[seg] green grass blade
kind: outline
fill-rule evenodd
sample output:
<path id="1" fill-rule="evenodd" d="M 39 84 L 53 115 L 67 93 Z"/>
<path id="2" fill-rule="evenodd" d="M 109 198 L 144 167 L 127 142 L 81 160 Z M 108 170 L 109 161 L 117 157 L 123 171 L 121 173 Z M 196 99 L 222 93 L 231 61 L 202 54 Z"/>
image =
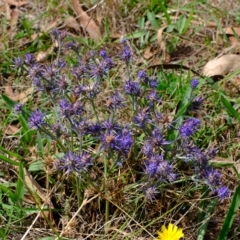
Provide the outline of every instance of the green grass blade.
<path id="1" fill-rule="evenodd" d="M 232 224 L 240 206 L 240 184 L 236 189 L 236 190 L 232 198 L 232 201 L 229 208 L 227 215 L 225 219 L 221 230 L 217 240 L 226 240 L 229 232 L 231 228 Z"/>
<path id="2" fill-rule="evenodd" d="M 221 101 L 226 108 L 229 114 L 238 120 L 240 120 L 240 114 L 236 111 L 228 100 L 221 94 L 220 98 L 221 100 Z"/>
<path id="3" fill-rule="evenodd" d="M 1 151 L 7 154 L 12 157 L 17 158 L 19 160 L 23 159 L 23 157 L 19 155 L 18 154 L 5 149 L 4 147 L 0 146 L 0 151 Z"/>
<path id="4" fill-rule="evenodd" d="M 0 155 L 0 160 L 1 160 L 12 165 L 19 166 L 19 162 L 12 160 L 9 158 L 1 154 Z"/>
<path id="5" fill-rule="evenodd" d="M 217 197 L 216 199 L 212 200 L 207 207 L 205 217 L 204 215 L 203 222 L 204 222 L 202 226 L 200 228 L 198 233 L 197 240 L 202 240 L 206 239 L 204 237 L 207 230 L 207 229 L 211 215 L 212 212 L 218 201 Z"/>
<path id="6" fill-rule="evenodd" d="M 14 203 L 16 200 L 16 196 L 8 187 L 3 185 L 4 184 L 0 184 L 0 191 L 4 192 Z"/>
<path id="7" fill-rule="evenodd" d="M 17 183 L 16 192 L 16 199 L 17 201 L 21 201 L 23 199 L 25 187 L 24 189 L 24 178 L 25 180 L 24 173 L 24 163 L 25 162 L 21 161 L 19 166 L 19 170 Z"/>
<path id="8" fill-rule="evenodd" d="M 5 101 L 10 108 L 13 108 L 15 106 L 16 102 L 7 97 L 5 94 L 3 94 L 1 95 L 3 100 Z"/>

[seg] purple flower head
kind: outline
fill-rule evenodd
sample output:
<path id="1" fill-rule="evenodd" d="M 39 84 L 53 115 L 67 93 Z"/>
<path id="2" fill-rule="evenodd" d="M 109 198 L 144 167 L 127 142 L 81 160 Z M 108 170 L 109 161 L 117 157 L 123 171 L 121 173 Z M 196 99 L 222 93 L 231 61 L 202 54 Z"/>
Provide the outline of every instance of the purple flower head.
<path id="1" fill-rule="evenodd" d="M 92 165 L 92 159 L 90 154 L 89 153 L 81 152 L 81 153 L 76 155 L 75 159 L 76 165 L 76 171 L 79 172 L 83 170 L 87 171 L 87 167 L 91 165 Z"/>
<path id="2" fill-rule="evenodd" d="M 133 143 L 133 139 L 132 134 L 129 129 L 125 128 L 126 129 L 123 129 L 121 133 L 117 135 L 116 136 L 114 140 L 115 142 L 115 148 L 123 154 L 125 155 L 128 154 Z"/>
<path id="3" fill-rule="evenodd" d="M 100 124 L 96 123 L 95 124 L 91 123 L 93 124 L 88 124 L 87 129 L 87 133 L 94 135 L 99 135 L 99 133 L 100 133 L 102 129 Z"/>
<path id="4" fill-rule="evenodd" d="M 146 72 L 143 70 L 139 70 L 141 71 L 138 71 L 137 75 L 139 79 L 143 81 L 144 82 L 146 82 L 148 79 Z"/>
<path id="5" fill-rule="evenodd" d="M 32 80 L 36 78 L 38 78 L 42 76 L 43 69 L 42 66 L 39 65 L 35 63 L 34 64 L 33 63 L 29 69 L 29 76 L 30 76 Z"/>
<path id="6" fill-rule="evenodd" d="M 146 124 L 150 122 L 151 122 L 150 117 L 150 115 L 148 109 L 140 109 L 138 112 L 138 114 L 134 116 L 133 121 L 136 124 L 141 128 L 145 127 Z"/>
<path id="7" fill-rule="evenodd" d="M 69 151 L 61 158 L 59 160 L 55 166 L 55 168 L 59 169 L 60 170 L 65 170 L 67 175 L 68 175 L 72 172 L 76 172 L 79 173 L 82 171 L 87 171 L 87 167 L 91 165 L 92 165 L 92 160 L 91 155 L 83 152 L 79 154 L 76 154 L 70 151 Z"/>
<path id="8" fill-rule="evenodd" d="M 61 99 L 59 102 L 60 111 L 62 116 L 65 117 L 69 117 L 73 115 L 74 114 L 73 105 L 70 103 L 65 99 Z"/>
<path id="9" fill-rule="evenodd" d="M 190 118 L 186 120 L 181 126 L 179 131 L 180 133 L 180 137 L 189 137 L 197 131 L 197 130 L 200 126 L 200 120 L 195 118 Z"/>
<path id="10" fill-rule="evenodd" d="M 100 62 L 100 66 L 102 70 L 104 73 L 105 74 L 111 69 L 114 67 L 114 64 L 111 58 L 109 57 L 108 57 L 104 59 Z"/>
<path id="11" fill-rule="evenodd" d="M 84 106 L 82 102 L 78 101 L 76 101 L 72 106 L 72 110 L 75 115 L 81 115 L 84 111 Z"/>
<path id="12" fill-rule="evenodd" d="M 156 78 L 152 78 L 154 79 L 150 79 L 149 82 L 149 87 L 154 89 L 157 88 L 158 84 L 158 79 Z"/>
<path id="13" fill-rule="evenodd" d="M 100 50 L 99 55 L 103 58 L 108 58 L 108 54 L 107 54 L 106 50 L 102 50 L 104 49 Z"/>
<path id="14" fill-rule="evenodd" d="M 206 181 L 208 185 L 211 189 L 214 189 L 215 187 L 220 185 L 220 180 L 221 176 L 219 172 L 216 170 L 212 168 L 210 168 L 204 171 L 203 176 Z"/>
<path id="15" fill-rule="evenodd" d="M 34 110 L 28 120 L 28 124 L 31 129 L 38 129 L 42 127 L 45 123 L 44 119 L 44 115 L 42 114 L 41 110 L 35 110 L 35 112 Z"/>
<path id="16" fill-rule="evenodd" d="M 64 39 L 67 35 L 66 31 L 60 31 L 57 29 L 53 29 L 50 34 L 51 34 L 54 40 L 60 41 Z"/>
<path id="17" fill-rule="evenodd" d="M 188 108 L 189 111 L 196 111 L 200 110 L 203 104 L 204 98 L 202 97 L 195 97 Z"/>
<path id="18" fill-rule="evenodd" d="M 194 89 L 198 86 L 199 82 L 197 78 L 193 78 L 195 79 L 192 79 L 190 85 L 191 83 L 191 88 Z"/>
<path id="19" fill-rule="evenodd" d="M 147 99 L 151 102 L 149 103 L 153 103 L 160 100 L 160 98 L 158 92 L 155 90 L 153 90 L 147 95 Z"/>
<path id="20" fill-rule="evenodd" d="M 121 41 L 123 45 L 123 49 L 120 57 L 122 60 L 126 62 L 126 64 L 129 64 L 130 60 L 131 60 L 132 56 L 131 50 L 127 43 L 126 39 Z"/>
<path id="21" fill-rule="evenodd" d="M 149 175 L 150 178 L 154 177 L 157 171 L 158 165 L 156 162 L 152 162 L 148 164 L 147 164 L 145 169 L 145 173 Z"/>
<path id="22" fill-rule="evenodd" d="M 72 73 L 79 79 L 81 79 L 85 77 L 88 71 L 88 67 L 84 64 L 82 63 L 81 62 L 78 66 L 73 69 Z"/>
<path id="23" fill-rule="evenodd" d="M 225 186 L 221 186 L 223 187 L 219 187 L 216 191 L 218 196 L 220 200 L 222 200 L 229 197 L 230 196 L 230 192 L 228 188 Z"/>
<path id="24" fill-rule="evenodd" d="M 100 78 L 100 79 L 104 77 L 105 76 L 107 71 L 108 71 L 108 69 L 101 66 L 102 65 L 97 65 L 93 64 L 89 67 L 91 67 L 91 77 L 93 77 L 97 79 Z"/>
<path id="25" fill-rule="evenodd" d="M 122 108 L 124 105 L 123 101 L 125 100 L 123 98 L 118 91 L 115 91 L 111 97 L 107 99 L 107 101 L 105 103 L 106 107 L 109 109 L 113 110 Z"/>
<path id="26" fill-rule="evenodd" d="M 146 140 L 144 143 L 143 148 L 142 146 L 142 150 L 143 154 L 147 156 L 147 157 L 151 157 L 152 156 L 154 152 L 153 151 L 153 146 L 151 142 L 152 141 Z"/>
<path id="27" fill-rule="evenodd" d="M 14 68 L 17 68 L 15 69 L 20 68 L 24 65 L 24 59 L 20 57 L 16 57 L 15 59 L 14 57 L 13 64 Z"/>
<path id="28" fill-rule="evenodd" d="M 17 104 L 15 104 L 14 107 L 14 112 L 17 114 L 22 113 L 23 107 L 23 105 L 19 103 Z"/>
<path id="29" fill-rule="evenodd" d="M 160 128 L 155 128 L 152 132 L 151 139 L 152 140 L 150 140 L 153 146 L 155 147 L 159 147 L 161 146 L 170 144 L 170 142 L 165 140 L 161 130 Z"/>
<path id="30" fill-rule="evenodd" d="M 48 65 L 44 67 L 42 71 L 43 78 L 44 77 L 47 79 L 51 80 L 56 74 L 55 69 L 52 67 L 54 66 Z"/>
<path id="31" fill-rule="evenodd" d="M 100 141 L 102 144 L 102 149 L 110 149 L 114 150 L 116 149 L 116 145 L 115 141 L 116 133 L 112 131 L 108 132 L 104 134 L 101 136 Z"/>
<path id="32" fill-rule="evenodd" d="M 28 53 L 25 55 L 24 63 L 25 61 L 25 64 L 30 65 L 30 66 L 34 64 L 35 62 L 34 56 L 32 54 Z"/>
<path id="33" fill-rule="evenodd" d="M 115 123 L 113 123 L 111 119 L 109 119 L 105 120 L 104 122 L 102 122 L 101 126 L 102 130 L 104 130 L 108 131 L 108 132 L 112 130 L 117 131 L 121 130 L 120 129 L 120 127 Z"/>
<path id="34" fill-rule="evenodd" d="M 164 179 L 168 179 L 168 176 L 173 173 L 173 171 L 172 167 L 168 162 L 163 160 L 163 161 L 160 162 L 157 167 L 157 173 L 162 179 L 166 178 Z"/>
<path id="35" fill-rule="evenodd" d="M 145 197 L 151 201 L 152 203 L 153 201 L 154 200 L 155 200 L 157 195 L 159 192 L 155 186 L 149 186 L 147 187 L 143 187 L 142 189 L 145 194 Z"/>
<path id="36" fill-rule="evenodd" d="M 140 83 L 135 82 L 131 80 L 129 80 L 125 82 L 124 89 L 126 93 L 126 94 L 134 96 L 140 96 L 141 94 L 141 88 L 139 84 Z"/>
<path id="37" fill-rule="evenodd" d="M 57 59 L 53 61 L 52 65 L 55 71 L 58 71 L 63 68 L 66 67 L 66 61 L 65 60 L 60 58 L 61 59 Z"/>

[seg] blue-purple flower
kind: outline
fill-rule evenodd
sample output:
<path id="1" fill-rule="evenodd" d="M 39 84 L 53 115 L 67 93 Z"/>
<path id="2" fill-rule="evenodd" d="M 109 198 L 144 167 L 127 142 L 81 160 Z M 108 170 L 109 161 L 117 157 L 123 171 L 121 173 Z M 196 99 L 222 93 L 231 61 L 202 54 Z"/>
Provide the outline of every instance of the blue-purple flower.
<path id="1" fill-rule="evenodd" d="M 22 113 L 23 107 L 23 105 L 19 103 L 17 104 L 15 104 L 14 107 L 14 112 L 18 114 L 21 113 Z"/>
<path id="2" fill-rule="evenodd" d="M 140 84 L 131 80 L 129 80 L 125 82 L 124 89 L 126 94 L 134 96 L 140 96 L 141 94 L 141 86 L 139 85 Z"/>
<path id="3" fill-rule="evenodd" d="M 35 112 L 34 110 L 28 120 L 28 124 L 31 129 L 39 129 L 45 124 L 43 112 L 42 114 L 41 110 L 35 110 Z"/>
<path id="4" fill-rule="evenodd" d="M 195 118 L 190 118 L 186 120 L 185 120 L 183 124 L 181 126 L 179 130 L 180 134 L 180 137 L 189 137 L 195 133 L 198 129 L 200 126 L 200 120 Z"/>
<path id="5" fill-rule="evenodd" d="M 195 79 L 192 79 L 190 84 L 191 84 L 192 89 L 194 89 L 198 86 L 199 82 L 197 78 L 193 78 Z"/>
<path id="6" fill-rule="evenodd" d="M 90 154 L 84 152 L 78 153 L 74 153 L 70 151 L 69 151 L 61 158 L 56 162 L 55 167 L 56 169 L 61 170 L 65 170 L 67 175 L 68 175 L 72 172 L 74 172 L 79 173 L 83 171 L 87 171 L 87 167 L 91 165 L 92 165 L 92 159 Z"/>
<path id="7" fill-rule="evenodd" d="M 230 193 L 229 189 L 225 186 L 224 186 L 217 188 L 217 190 L 216 191 L 218 196 L 220 200 L 222 200 L 228 197 L 229 197 Z"/>

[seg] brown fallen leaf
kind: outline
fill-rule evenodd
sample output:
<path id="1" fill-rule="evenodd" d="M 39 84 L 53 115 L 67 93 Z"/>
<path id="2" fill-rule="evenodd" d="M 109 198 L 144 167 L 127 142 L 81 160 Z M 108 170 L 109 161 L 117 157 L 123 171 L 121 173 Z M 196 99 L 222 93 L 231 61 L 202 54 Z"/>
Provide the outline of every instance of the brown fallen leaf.
<path id="1" fill-rule="evenodd" d="M 70 28 L 73 28 L 76 32 L 80 33 L 80 29 L 79 24 L 74 17 L 70 16 L 69 17 L 65 19 L 64 24 L 66 26 Z"/>
<path id="2" fill-rule="evenodd" d="M 219 58 L 218 58 L 211 60 L 204 66 L 203 71 L 203 76 L 206 76 L 210 77 L 216 75 L 225 75 L 238 69 L 240 69 L 240 55 L 230 54 L 226 55 L 224 55 Z"/>
<path id="3" fill-rule="evenodd" d="M 240 28 L 238 27 L 228 27 L 223 29 L 226 34 L 231 35 L 235 35 L 240 36 Z"/>
<path id="4" fill-rule="evenodd" d="M 5 93 L 10 99 L 14 101 L 18 101 L 22 104 L 26 103 L 27 102 L 29 97 L 33 92 L 33 88 L 31 87 L 22 92 L 18 94 L 13 92 L 12 87 L 10 84 L 7 84 L 5 87 Z"/>
<path id="5" fill-rule="evenodd" d="M 18 126 L 16 125 L 14 125 L 10 124 L 6 126 L 3 132 L 4 134 L 9 135 L 14 135 L 15 134 L 20 130 Z"/>
<path id="6" fill-rule="evenodd" d="M 90 36 L 92 38 L 95 40 L 100 40 L 101 38 L 101 33 L 99 28 L 96 24 L 91 17 L 89 17 L 85 11 L 79 6 L 79 4 L 78 0 L 72 0 L 73 9 L 77 15 L 77 20 L 79 21 L 83 28 L 87 29 L 86 30 Z"/>

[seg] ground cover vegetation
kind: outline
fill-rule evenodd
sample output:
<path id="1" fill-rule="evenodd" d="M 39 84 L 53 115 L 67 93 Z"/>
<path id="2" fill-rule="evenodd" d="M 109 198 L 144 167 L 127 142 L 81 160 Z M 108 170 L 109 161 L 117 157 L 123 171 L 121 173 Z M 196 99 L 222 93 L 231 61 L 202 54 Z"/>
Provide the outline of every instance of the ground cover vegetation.
<path id="1" fill-rule="evenodd" d="M 199 239 L 239 239 L 239 220 L 237 215 L 240 202 L 239 169 L 237 162 L 239 155 L 239 135 L 238 64 L 232 61 L 230 70 L 214 71 L 220 67 L 211 67 L 211 61 L 202 73 L 200 69 L 220 52 L 233 54 L 228 59 L 238 59 L 238 29 L 239 19 L 233 2 L 217 6 L 214 2 L 202 1 L 191 2 L 150 0 L 145 2 L 135 0 L 123 1 L 81 1 L 66 1 L 6 2 L 3 9 L 11 12 L 9 19 L 3 13 L 1 25 L 5 26 L 10 18 L 9 28 L 5 27 L 2 34 L 3 51 L 1 69 L 1 98 L 0 195 L 0 239 Z"/>

